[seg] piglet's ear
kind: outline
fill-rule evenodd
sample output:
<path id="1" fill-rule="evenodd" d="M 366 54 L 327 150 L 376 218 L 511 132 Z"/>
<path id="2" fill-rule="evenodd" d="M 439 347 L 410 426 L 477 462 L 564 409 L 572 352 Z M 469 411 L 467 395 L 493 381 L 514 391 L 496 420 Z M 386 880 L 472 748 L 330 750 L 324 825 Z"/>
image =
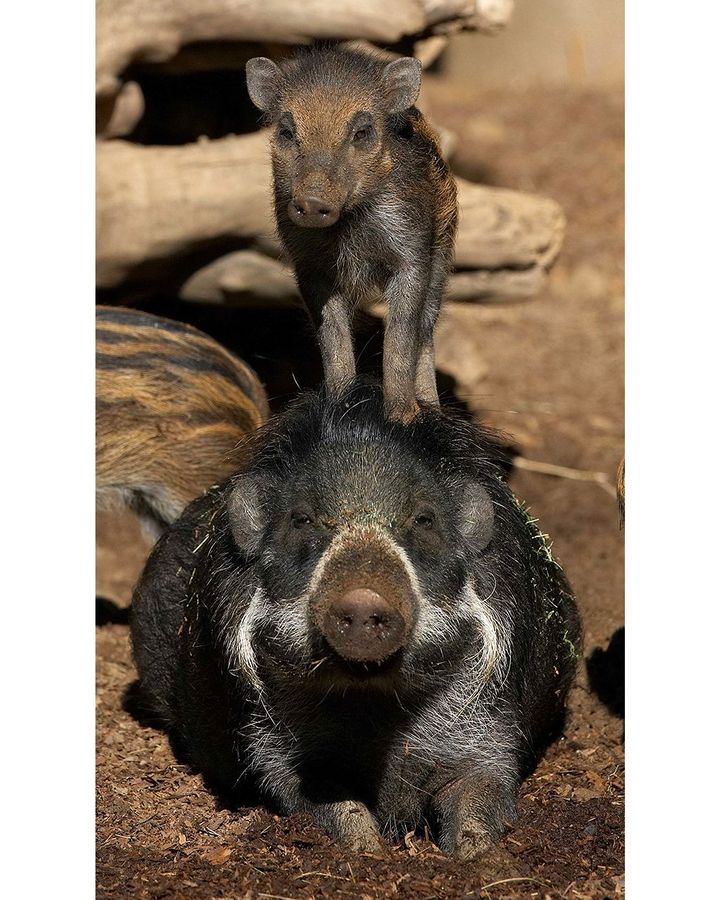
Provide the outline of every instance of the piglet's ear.
<path id="1" fill-rule="evenodd" d="M 263 506 L 261 494 L 258 482 L 253 475 L 245 474 L 236 478 L 228 502 L 228 514 L 231 531 L 236 544 L 241 551 L 247 555 L 254 553 L 258 549 L 262 535 L 267 523 L 267 517 Z"/>
<path id="2" fill-rule="evenodd" d="M 404 57 L 390 63 L 385 67 L 382 78 L 382 83 L 385 96 L 386 108 L 389 113 L 398 113 L 406 110 L 415 104 L 420 90 L 422 66 L 419 60 L 409 57 Z"/>
<path id="3" fill-rule="evenodd" d="M 490 497 L 486 490 L 478 483 L 467 479 L 460 486 L 458 495 L 460 502 L 460 530 L 463 535 L 474 548 L 481 550 L 486 548 L 492 539 L 494 528 L 494 508 Z"/>
<path id="4" fill-rule="evenodd" d="M 271 111 L 278 102 L 283 76 L 277 65 L 270 58 L 256 57 L 249 60 L 246 65 L 247 90 L 252 101 L 261 111 Z"/>

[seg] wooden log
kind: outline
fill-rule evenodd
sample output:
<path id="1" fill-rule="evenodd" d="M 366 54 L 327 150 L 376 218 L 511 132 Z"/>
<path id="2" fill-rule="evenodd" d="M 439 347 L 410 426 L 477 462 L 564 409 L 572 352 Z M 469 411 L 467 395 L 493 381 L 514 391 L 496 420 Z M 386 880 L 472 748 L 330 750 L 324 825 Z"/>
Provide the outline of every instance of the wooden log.
<path id="1" fill-rule="evenodd" d="M 507 26 L 514 10 L 514 0 L 477 0 L 474 13 L 462 23 L 464 28 L 478 30 L 488 34 L 496 34 Z M 448 19 L 445 24 L 444 32 L 457 31 L 457 20 Z"/>
<path id="2" fill-rule="evenodd" d="M 243 241 L 269 247 L 277 255 L 280 249 L 275 235 L 270 204 L 270 174 L 266 134 L 257 133 L 174 147 L 141 146 L 122 141 L 99 142 L 97 149 L 97 283 L 101 288 L 114 287 L 129 278 L 134 281 L 135 270 L 154 260 L 167 261 L 191 252 L 200 245 L 233 238 L 239 247 Z"/>
<path id="3" fill-rule="evenodd" d="M 274 259 L 282 253 L 275 230 L 271 201 L 271 174 L 266 132 L 174 147 L 141 146 L 117 140 L 98 143 L 97 162 L 97 280 L 99 288 L 114 288 L 129 282 L 152 290 L 182 284 L 203 265 L 227 254 L 229 250 L 252 249 Z M 484 295 L 525 296 L 536 291 L 561 247 L 565 218 L 553 200 L 509 190 L 484 186 L 458 179 L 460 218 L 456 251 L 456 275 L 449 289 L 455 300 Z M 257 258 L 240 257 L 236 276 L 228 276 L 229 267 L 222 268 L 223 278 L 235 277 L 247 295 L 253 282 L 266 297 L 286 295 L 285 282 L 263 287 L 264 274 L 257 266 Z M 208 254 L 205 263 L 188 265 L 185 261 L 201 248 Z"/>
<path id="4" fill-rule="evenodd" d="M 360 4 L 354 0 L 171 0 L 97 0 L 96 35 L 96 91 L 102 95 L 115 94 L 120 86 L 120 75 L 132 62 L 163 62 L 173 57 L 181 47 L 190 43 L 219 41 L 272 42 L 283 44 L 304 44 L 316 39 L 364 39 L 381 45 L 394 44 L 408 37 L 446 30 L 447 26 L 497 30 L 509 17 L 513 4 L 508 0 L 412 0 L 364 0 Z"/>
<path id="5" fill-rule="evenodd" d="M 563 241 L 565 222 L 564 216 L 556 201 L 535 195 L 502 188 L 493 188 L 457 179 L 460 217 L 456 245 L 455 260 L 457 269 L 479 269 L 488 271 L 509 270 L 516 272 L 528 272 L 534 269 L 546 270 L 556 258 Z"/>
<path id="6" fill-rule="evenodd" d="M 278 260 L 253 250 L 241 250 L 221 257 L 194 273 L 179 289 L 180 299 L 199 302 L 220 303 L 243 307 L 284 307 L 301 306 L 302 302 L 291 269 Z"/>
<path id="7" fill-rule="evenodd" d="M 97 137 L 106 139 L 122 137 L 131 133 L 142 117 L 145 110 L 145 104 L 142 90 L 137 82 L 127 80 L 114 98 L 100 98 L 97 107 L 96 121 Z"/>
<path id="8" fill-rule="evenodd" d="M 197 271 L 180 287 L 178 294 L 183 299 L 198 302 L 215 303 L 247 308 L 273 307 L 278 308 L 302 306 L 302 302 L 291 269 L 279 261 L 252 250 L 243 250 L 223 256 Z M 501 270 L 489 271 L 480 269 L 453 273 L 449 279 L 445 296 L 448 301 L 501 301 L 525 298 L 537 294 L 543 287 L 547 271 L 539 265 L 525 271 Z"/>

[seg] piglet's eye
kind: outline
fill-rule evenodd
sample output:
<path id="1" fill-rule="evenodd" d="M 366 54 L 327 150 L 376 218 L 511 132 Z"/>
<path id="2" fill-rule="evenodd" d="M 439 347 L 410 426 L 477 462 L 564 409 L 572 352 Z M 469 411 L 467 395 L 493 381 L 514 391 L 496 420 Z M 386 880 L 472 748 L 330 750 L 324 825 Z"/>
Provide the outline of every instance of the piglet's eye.
<path id="1" fill-rule="evenodd" d="M 356 130 L 354 134 L 352 139 L 354 143 L 359 143 L 367 139 L 370 135 L 370 128 L 361 128 Z"/>
<path id="2" fill-rule="evenodd" d="M 290 128 L 286 127 L 281 127 L 278 132 L 280 138 L 285 141 L 292 141 L 294 138 L 294 133 Z"/>
<path id="3" fill-rule="evenodd" d="M 431 530 L 434 524 L 434 519 L 432 515 L 428 513 L 422 513 L 415 516 L 414 523 L 418 526 L 427 530 Z"/>

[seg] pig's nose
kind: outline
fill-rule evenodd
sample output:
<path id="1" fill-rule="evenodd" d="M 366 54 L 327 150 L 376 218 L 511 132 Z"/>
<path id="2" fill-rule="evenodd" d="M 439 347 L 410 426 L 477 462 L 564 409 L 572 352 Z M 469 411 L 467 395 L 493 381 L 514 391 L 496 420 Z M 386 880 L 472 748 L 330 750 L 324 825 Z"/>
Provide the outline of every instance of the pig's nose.
<path id="1" fill-rule="evenodd" d="M 288 207 L 288 213 L 291 220 L 297 225 L 304 227 L 320 228 L 330 226 L 336 223 L 339 217 L 339 207 L 325 199 L 309 195 L 310 196 L 299 195 L 290 200 Z"/>
<path id="2" fill-rule="evenodd" d="M 364 588 L 356 588 L 333 600 L 327 609 L 323 623 L 323 633 L 334 650 L 345 659 L 362 662 L 378 662 L 387 658 L 402 646 L 406 625 L 405 618 L 379 594 L 372 590 Z"/>

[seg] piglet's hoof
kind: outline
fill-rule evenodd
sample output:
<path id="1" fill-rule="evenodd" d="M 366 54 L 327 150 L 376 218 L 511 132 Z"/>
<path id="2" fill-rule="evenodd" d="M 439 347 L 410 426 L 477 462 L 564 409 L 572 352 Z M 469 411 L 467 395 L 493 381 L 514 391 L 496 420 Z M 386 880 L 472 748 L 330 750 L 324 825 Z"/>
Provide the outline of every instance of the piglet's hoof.
<path id="1" fill-rule="evenodd" d="M 385 415 L 389 421 L 404 424 L 410 424 L 420 412 L 420 407 L 415 399 L 401 404 L 385 400 Z"/>

